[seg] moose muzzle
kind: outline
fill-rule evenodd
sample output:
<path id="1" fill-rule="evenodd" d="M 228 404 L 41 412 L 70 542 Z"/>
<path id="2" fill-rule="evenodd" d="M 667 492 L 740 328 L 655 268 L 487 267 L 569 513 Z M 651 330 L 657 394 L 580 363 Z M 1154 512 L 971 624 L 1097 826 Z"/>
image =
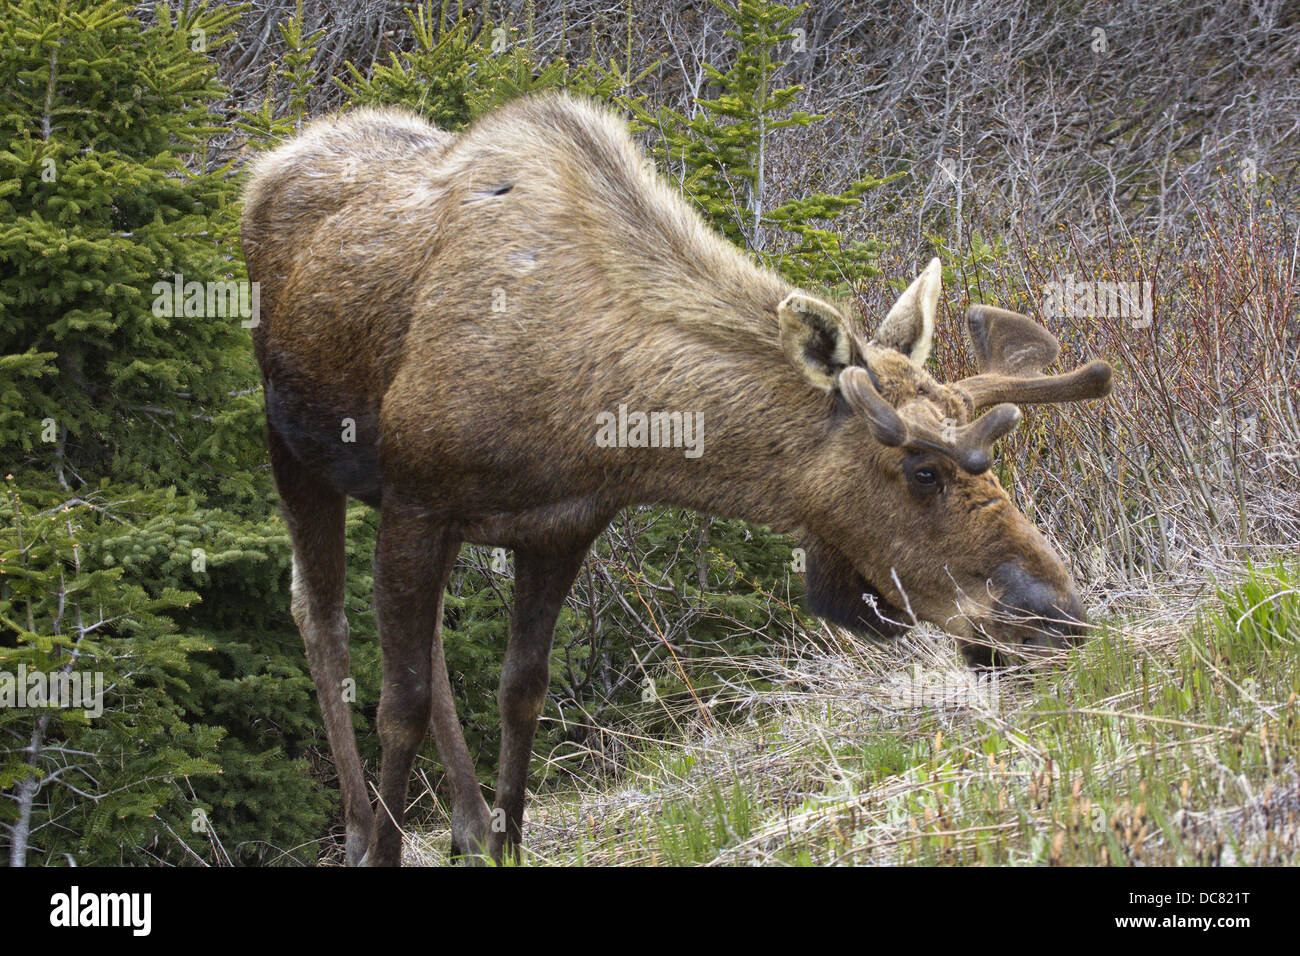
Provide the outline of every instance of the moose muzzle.
<path id="1" fill-rule="evenodd" d="M 1053 581 L 1028 571 L 1017 562 L 1005 562 L 996 568 L 990 579 L 990 590 L 995 599 L 988 617 L 976 623 L 976 634 L 962 642 L 963 655 L 974 666 L 995 665 L 1048 656 L 1069 649 L 1086 636 L 1088 625 L 1081 599 L 1068 577 L 1061 581 Z"/>

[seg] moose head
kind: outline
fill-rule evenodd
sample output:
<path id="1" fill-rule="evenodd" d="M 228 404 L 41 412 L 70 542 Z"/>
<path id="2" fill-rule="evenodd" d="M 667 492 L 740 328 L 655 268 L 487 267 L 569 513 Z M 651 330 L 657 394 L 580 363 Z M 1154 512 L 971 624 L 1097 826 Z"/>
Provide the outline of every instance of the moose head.
<path id="1" fill-rule="evenodd" d="M 922 619 L 957 635 L 969 663 L 978 666 L 1065 648 L 1086 632 L 1085 613 L 1070 573 L 1039 531 L 1015 507 L 991 470 L 992 444 L 1017 426 L 1023 416 L 1016 404 L 1076 401 L 1103 397 L 1111 390 L 1111 367 L 1098 360 L 1062 375 L 1042 374 L 1060 353 L 1059 342 L 1047 329 L 1023 315 L 984 305 L 971 306 L 967 321 L 980 373 L 953 383 L 939 383 L 923 367 L 931 349 L 941 282 L 940 260 L 934 259 L 897 301 L 869 342 L 852 333 L 834 306 L 799 291 L 787 296 L 778 309 L 783 350 L 810 385 L 833 396 L 832 424 L 816 465 L 822 505 L 812 504 L 806 530 L 808 604 L 815 615 L 866 636 L 894 636 Z"/>

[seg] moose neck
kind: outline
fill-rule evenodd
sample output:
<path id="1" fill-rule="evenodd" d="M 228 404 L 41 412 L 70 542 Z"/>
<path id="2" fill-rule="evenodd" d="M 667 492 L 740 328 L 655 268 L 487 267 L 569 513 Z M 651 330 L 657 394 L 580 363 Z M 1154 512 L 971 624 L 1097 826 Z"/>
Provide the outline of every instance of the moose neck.
<path id="1" fill-rule="evenodd" d="M 833 399 L 811 387 L 787 360 L 780 344 L 776 307 L 792 287 L 729 247 L 680 272 L 673 286 L 640 286 L 627 319 L 648 332 L 656 350 L 636 384 L 626 389 L 629 410 L 691 413 L 702 440 L 689 458 L 681 448 L 644 449 L 628 490 L 643 502 L 679 505 L 715 515 L 754 521 L 788 533 L 806 523 L 802 489 L 811 485 L 816 454 L 831 425 Z"/>

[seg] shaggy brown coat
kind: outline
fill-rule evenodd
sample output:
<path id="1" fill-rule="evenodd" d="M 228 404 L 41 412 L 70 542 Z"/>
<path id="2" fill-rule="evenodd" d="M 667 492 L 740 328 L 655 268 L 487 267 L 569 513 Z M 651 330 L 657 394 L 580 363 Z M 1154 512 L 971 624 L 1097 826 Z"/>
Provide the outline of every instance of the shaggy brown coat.
<path id="1" fill-rule="evenodd" d="M 988 447 L 1020 418 L 1009 403 L 975 416 L 994 402 L 1067 400 L 1104 394 L 1110 373 L 1101 362 L 1062 377 L 1041 375 L 1058 351 L 1050 333 L 1022 316 L 977 306 L 969 318 L 983 374 L 954 385 L 939 384 L 925 370 L 940 291 L 937 259 L 905 292 L 869 343 L 851 334 L 836 308 L 791 286 L 718 236 L 651 168 L 617 117 L 588 102 L 552 95 L 513 101 L 455 137 L 399 110 L 363 110 L 321 121 L 258 161 L 246 188 L 242 236 L 249 277 L 261 283 L 262 312 L 253 336 L 265 386 L 270 452 L 294 546 L 294 613 L 303 633 L 343 790 L 349 862 L 398 863 L 408 770 L 430 724 L 452 785 L 454 850 L 499 855 L 519 842 L 529 753 L 545 695 L 553 621 L 591 542 L 621 507 L 663 502 L 762 523 L 800 536 L 808 549 L 810 605 L 827 619 L 871 633 L 891 633 L 922 618 L 971 640 L 984 631 L 1029 645 L 1056 646 L 1079 630 L 1083 611 L 1065 566 L 988 473 Z M 441 597 L 459 546 L 464 541 L 515 549 L 516 602 L 501 683 L 502 753 L 495 813 L 483 800 L 454 710 L 440 642 Z M 343 599 L 343 507 L 349 494 L 381 509 L 374 586 L 385 666 L 378 725 L 384 749 L 379 808 L 370 809 L 342 685 L 349 669 Z M 693 458 L 672 447 L 606 447 L 596 439 L 600 418 L 622 407 L 641 412 L 692 413 L 702 427 L 703 454 Z"/>

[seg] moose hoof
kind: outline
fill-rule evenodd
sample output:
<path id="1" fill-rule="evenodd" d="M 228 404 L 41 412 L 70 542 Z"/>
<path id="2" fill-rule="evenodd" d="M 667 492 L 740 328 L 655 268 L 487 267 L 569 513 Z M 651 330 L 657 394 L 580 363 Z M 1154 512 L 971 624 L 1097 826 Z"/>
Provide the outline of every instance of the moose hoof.
<path id="1" fill-rule="evenodd" d="M 452 816 L 452 837 L 450 851 L 451 862 L 469 865 L 478 865 L 484 862 L 485 858 L 490 852 L 490 814 L 485 804 L 469 814 L 454 808 Z"/>
<path id="2" fill-rule="evenodd" d="M 346 865 L 350 867 L 363 866 L 368 844 L 368 835 L 356 833 L 349 833 L 346 840 Z"/>

